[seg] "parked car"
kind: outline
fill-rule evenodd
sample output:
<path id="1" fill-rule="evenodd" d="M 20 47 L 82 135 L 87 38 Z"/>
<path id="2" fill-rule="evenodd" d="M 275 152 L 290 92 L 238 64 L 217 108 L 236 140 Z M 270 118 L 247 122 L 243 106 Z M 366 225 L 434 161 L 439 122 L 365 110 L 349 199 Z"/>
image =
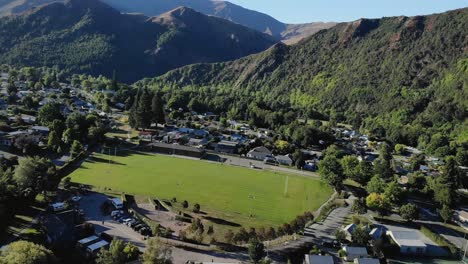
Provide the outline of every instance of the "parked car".
<path id="1" fill-rule="evenodd" d="M 83 198 L 79 196 L 74 196 L 70 198 L 72 199 L 71 200 L 74 202 L 78 202 Z"/>
<path id="2" fill-rule="evenodd" d="M 111 217 L 113 217 L 120 214 L 120 215 L 124 213 L 122 210 L 115 210 L 111 212 Z"/>

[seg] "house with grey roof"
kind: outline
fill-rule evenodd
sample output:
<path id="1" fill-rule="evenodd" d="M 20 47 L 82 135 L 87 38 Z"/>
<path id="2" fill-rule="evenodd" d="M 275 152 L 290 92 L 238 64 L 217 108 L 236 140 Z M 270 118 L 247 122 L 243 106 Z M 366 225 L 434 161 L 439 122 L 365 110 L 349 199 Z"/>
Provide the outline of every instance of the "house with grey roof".
<path id="1" fill-rule="evenodd" d="M 399 246 L 401 254 L 416 255 L 424 255 L 427 249 L 427 245 L 421 240 L 420 234 L 414 231 L 387 231 L 387 235 L 389 235 L 395 243 Z"/>
<path id="2" fill-rule="evenodd" d="M 305 255 L 305 264 L 334 264 L 334 260 L 332 256 L 313 255 Z"/>

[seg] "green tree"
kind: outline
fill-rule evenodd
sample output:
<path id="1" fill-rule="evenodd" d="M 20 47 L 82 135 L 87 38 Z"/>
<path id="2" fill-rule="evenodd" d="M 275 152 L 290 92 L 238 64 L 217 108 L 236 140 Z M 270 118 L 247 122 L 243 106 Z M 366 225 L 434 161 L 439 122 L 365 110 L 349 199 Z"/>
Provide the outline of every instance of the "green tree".
<path id="1" fill-rule="evenodd" d="M 193 208 L 193 212 L 198 213 L 200 212 L 200 206 L 197 202 L 196 204 L 194 204 Z"/>
<path id="2" fill-rule="evenodd" d="M 387 199 L 392 205 L 397 205 L 401 202 L 403 194 L 403 190 L 397 183 L 393 181 L 387 185 L 384 191 L 384 195 Z"/>
<path id="3" fill-rule="evenodd" d="M 408 221 L 412 221 L 418 219 L 419 217 L 419 213 L 418 208 L 416 205 L 412 204 L 406 204 L 402 206 L 401 206 L 399 210 L 399 212 L 402 218 Z"/>
<path id="4" fill-rule="evenodd" d="M 352 233 L 351 235 L 352 239 L 351 239 L 353 243 L 362 246 L 367 246 L 371 238 L 368 230 L 365 226 L 361 225 L 358 225 Z"/>
<path id="5" fill-rule="evenodd" d="M 136 127 L 145 129 L 150 127 L 152 119 L 153 119 L 152 106 L 152 97 L 149 91 L 145 88 L 142 92 L 137 105 L 136 114 L 136 119 L 138 126 Z"/>
<path id="6" fill-rule="evenodd" d="M 351 211 L 357 214 L 361 214 L 360 215 L 367 213 L 367 210 L 365 201 L 362 197 L 362 199 L 356 199 L 353 203 L 352 208 L 351 206 Z"/>
<path id="7" fill-rule="evenodd" d="M 366 189 L 368 193 L 383 193 L 385 189 L 385 182 L 377 175 L 371 178 L 371 179 L 367 184 Z"/>
<path id="8" fill-rule="evenodd" d="M 143 258 L 143 264 L 172 264 L 172 252 L 170 248 L 159 241 L 160 240 L 156 238 L 153 238 L 149 239 L 146 246 L 146 250 L 143 255 L 142 260 Z"/>
<path id="9" fill-rule="evenodd" d="M 372 163 L 368 161 L 362 160 L 363 161 L 359 162 L 358 169 L 357 167 L 358 172 L 354 179 L 357 182 L 363 185 L 366 185 L 370 179 L 371 179 L 374 174 L 374 169 Z"/>
<path id="10" fill-rule="evenodd" d="M 251 259 L 253 263 L 259 263 L 265 256 L 265 248 L 263 244 L 257 237 L 254 237 L 249 240 L 248 251 L 250 258 Z"/>
<path id="11" fill-rule="evenodd" d="M 356 181 L 359 182 L 360 178 L 359 177 L 359 161 L 357 157 L 353 155 L 347 155 L 349 156 L 344 156 L 341 160 L 341 164 L 343 168 L 343 172 L 346 177 Z"/>
<path id="12" fill-rule="evenodd" d="M 26 241 L 18 241 L 11 243 L 2 250 L 0 250 L 0 264 L 42 264 L 57 263 L 57 260 L 51 251 L 47 249 L 41 245 L 36 244 Z"/>
<path id="13" fill-rule="evenodd" d="M 163 102 L 160 95 L 157 93 L 156 93 L 153 95 L 151 107 L 152 115 L 152 122 L 156 123 L 157 124 L 164 124 L 165 122 L 165 115 L 163 107 Z"/>
<path id="14" fill-rule="evenodd" d="M 123 241 L 119 239 L 113 239 L 108 250 L 106 249 L 101 249 L 96 260 L 96 264 L 123 264 L 127 262 L 126 256 L 124 252 L 125 245 Z"/>
<path id="15" fill-rule="evenodd" d="M 74 158 L 78 156 L 82 151 L 83 153 L 84 148 L 82 144 L 77 140 L 74 140 L 71 147 L 70 152 L 72 158 Z"/>
<path id="16" fill-rule="evenodd" d="M 19 164 L 15 170 L 13 178 L 14 181 L 18 187 L 19 191 L 23 196 L 31 198 L 35 197 L 39 193 L 45 190 L 45 186 L 49 179 L 55 175 L 54 166 L 50 161 L 44 158 L 34 157 L 29 157 L 19 160 Z"/>
<path id="17" fill-rule="evenodd" d="M 61 138 L 62 138 L 63 133 L 66 128 L 64 121 L 57 119 L 56 119 L 52 121 L 52 122 L 49 126 L 50 133 L 51 132 L 55 132 L 58 137 Z"/>
<path id="18" fill-rule="evenodd" d="M 337 189 L 339 189 L 342 185 L 342 183 L 344 179 L 343 170 L 341 165 L 339 161 L 335 156 L 331 155 L 327 155 L 319 164 L 319 173 L 322 179 L 329 184 Z"/>
<path id="19" fill-rule="evenodd" d="M 343 230 L 339 229 L 335 231 L 335 237 L 337 241 L 342 242 L 346 241 L 346 237 L 347 237 L 345 232 Z"/>
<path id="20" fill-rule="evenodd" d="M 367 207 L 379 213 L 379 215 L 383 215 L 389 208 L 389 205 L 387 200 L 385 196 L 381 194 L 375 193 L 371 193 L 367 196 L 366 201 L 366 203 Z"/>
<path id="21" fill-rule="evenodd" d="M 48 145 L 47 143 L 48 148 L 52 150 L 53 151 L 57 151 L 57 150 L 61 143 L 61 141 L 56 132 L 55 131 L 51 131 L 49 134 L 48 141 Z"/>
<path id="22" fill-rule="evenodd" d="M 452 218 L 453 212 L 449 206 L 444 204 L 442 208 L 439 213 L 442 218 L 444 220 L 444 224 Z"/>
<path id="23" fill-rule="evenodd" d="M 79 139 L 79 134 L 77 130 L 73 128 L 67 128 L 64 132 L 62 136 L 62 139 L 64 143 L 71 145 L 74 141 Z"/>
<path id="24" fill-rule="evenodd" d="M 39 110 L 38 115 L 39 116 L 37 116 L 40 123 L 45 126 L 48 126 L 52 124 L 54 120 L 63 120 L 63 117 L 60 111 L 60 104 L 54 102 L 50 102 L 46 104 Z"/>

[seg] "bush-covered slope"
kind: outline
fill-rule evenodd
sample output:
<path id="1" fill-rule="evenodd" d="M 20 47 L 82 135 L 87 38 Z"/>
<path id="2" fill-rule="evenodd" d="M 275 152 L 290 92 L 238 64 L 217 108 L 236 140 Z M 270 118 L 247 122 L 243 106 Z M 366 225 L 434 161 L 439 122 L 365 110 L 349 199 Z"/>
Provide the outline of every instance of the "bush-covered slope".
<path id="1" fill-rule="evenodd" d="M 231 62 L 193 65 L 172 71 L 161 77 L 142 81 L 158 89 L 172 89 L 189 93 L 216 110 L 228 112 L 238 117 L 252 118 L 259 109 L 268 113 L 293 110 L 311 118 L 324 115 L 365 128 L 377 135 L 384 136 L 391 140 L 414 145 L 430 145 L 431 138 L 438 133 L 451 138 L 466 141 L 468 97 L 467 85 L 468 67 L 468 8 L 440 14 L 414 17 L 397 17 L 378 19 L 363 19 L 350 23 L 342 23 L 328 30 L 324 30 L 294 46 L 277 45 L 267 51 Z M 264 124 L 274 124 L 273 120 Z M 266 119 L 272 118 L 266 113 Z"/>
<path id="2" fill-rule="evenodd" d="M 179 8 L 157 17 L 149 18 L 138 15 L 124 15 L 98 0 L 71 0 L 64 3 L 54 3 L 30 10 L 18 16 L 11 16 L 0 18 L 0 63 L 25 66 L 57 66 L 73 73 L 103 74 L 109 76 L 115 71 L 120 81 L 133 81 L 143 77 L 157 75 L 178 67 L 198 62 L 215 62 L 235 59 L 267 49 L 275 42 L 271 37 L 248 28 L 218 18 L 206 16 L 187 8 Z"/>

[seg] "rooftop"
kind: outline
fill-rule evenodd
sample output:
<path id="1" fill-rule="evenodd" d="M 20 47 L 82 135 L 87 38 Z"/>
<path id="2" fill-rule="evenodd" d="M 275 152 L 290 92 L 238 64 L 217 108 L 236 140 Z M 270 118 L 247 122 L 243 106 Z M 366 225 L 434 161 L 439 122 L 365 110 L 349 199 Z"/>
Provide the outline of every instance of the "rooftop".
<path id="1" fill-rule="evenodd" d="M 308 264 L 334 264 L 334 261 L 332 256 L 313 255 L 305 255 L 305 263 Z"/>
<path id="2" fill-rule="evenodd" d="M 412 247 L 426 247 L 426 244 L 422 242 L 420 236 L 417 232 L 413 231 L 387 231 L 387 234 L 391 236 L 394 241 L 401 247 L 403 246 Z"/>

